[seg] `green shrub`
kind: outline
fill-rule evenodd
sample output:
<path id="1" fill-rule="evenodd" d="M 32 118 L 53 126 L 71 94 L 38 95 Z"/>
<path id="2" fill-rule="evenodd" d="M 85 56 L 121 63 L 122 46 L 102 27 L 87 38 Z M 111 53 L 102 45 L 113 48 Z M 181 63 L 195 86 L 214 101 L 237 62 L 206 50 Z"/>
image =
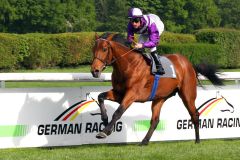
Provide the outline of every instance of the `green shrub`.
<path id="1" fill-rule="evenodd" d="M 19 56 L 19 46 L 20 46 L 18 37 L 16 35 L 12 34 L 0 34 L 0 69 L 13 69 L 17 67 L 18 66 L 18 62 L 21 61 L 21 56 Z"/>
<path id="2" fill-rule="evenodd" d="M 11 69 L 26 68 L 30 69 L 39 68 L 48 68 L 58 66 L 76 66 L 82 64 L 90 63 L 92 59 L 92 47 L 94 43 L 94 32 L 82 32 L 80 33 L 75 33 L 53 34 L 42 34 L 36 33 L 20 35 L 10 34 L 0 34 L 0 69 Z"/>
<path id="3" fill-rule="evenodd" d="M 77 66 L 75 65 L 90 63 L 92 58 L 92 47 L 94 43 L 94 33 L 88 32 L 83 32 L 79 33 L 72 33 L 58 34 L 54 35 L 51 37 L 51 41 L 57 46 L 63 57 L 62 60 L 63 61 L 59 64 L 62 66 Z"/>
<path id="4" fill-rule="evenodd" d="M 196 38 L 198 42 L 209 43 L 214 44 L 218 44 L 222 49 L 224 53 L 224 54 L 226 66 L 224 67 L 229 68 L 239 68 L 240 66 L 240 32 L 239 30 L 225 29 L 201 29 L 203 30 L 199 30 L 194 34 L 196 34 Z"/>
<path id="5" fill-rule="evenodd" d="M 0 33 L 0 70 L 25 68 L 29 69 L 38 68 L 47 68 L 59 66 L 61 67 L 70 66 L 76 66 L 82 64 L 87 64 L 91 63 L 92 57 L 92 47 L 95 42 L 95 32 L 80 32 L 78 33 L 48 34 L 33 33 L 31 34 L 12 34 Z M 161 53 L 175 53 L 177 52 L 186 55 L 192 62 L 196 64 L 202 61 L 207 61 L 210 63 L 216 64 L 223 68 L 233 68 L 240 67 L 240 37 L 239 31 L 233 30 L 226 30 L 219 29 L 215 30 L 200 30 L 195 33 L 197 35 L 181 34 L 166 32 L 162 33 L 160 45 L 158 48 Z"/>
<path id="6" fill-rule="evenodd" d="M 173 33 L 169 32 L 163 32 L 162 36 L 161 34 L 161 38 L 160 42 L 161 40 L 160 45 L 161 43 L 161 42 L 166 43 L 195 43 L 196 41 L 196 39 L 194 35 L 188 34 Z"/>
<path id="7" fill-rule="evenodd" d="M 49 39 L 50 36 L 48 35 L 40 34 L 37 34 L 33 35 L 25 35 L 24 37 L 26 40 L 28 45 L 28 49 L 29 55 L 24 58 L 23 67 L 32 69 L 37 68 L 48 68 L 53 67 L 57 65 L 61 62 L 62 58 L 62 56 L 58 49 Z"/>
<path id="8" fill-rule="evenodd" d="M 164 54 L 180 53 L 180 54 L 184 55 L 194 64 L 198 64 L 204 61 L 209 63 L 218 65 L 220 67 L 224 67 L 226 66 L 222 49 L 219 45 L 213 44 L 196 43 L 178 44 L 174 44 L 164 43 L 159 46 L 158 45 L 158 49 L 159 53 Z"/>

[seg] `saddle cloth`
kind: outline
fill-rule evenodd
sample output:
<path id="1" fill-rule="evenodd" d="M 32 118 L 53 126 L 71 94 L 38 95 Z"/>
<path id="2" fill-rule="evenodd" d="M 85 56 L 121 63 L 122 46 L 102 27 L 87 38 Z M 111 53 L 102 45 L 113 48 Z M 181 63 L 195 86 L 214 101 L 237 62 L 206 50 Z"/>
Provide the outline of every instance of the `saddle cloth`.
<path id="1" fill-rule="evenodd" d="M 174 78 L 176 78 L 176 74 L 175 69 L 173 64 L 167 57 L 161 56 L 158 55 L 158 61 L 159 59 L 164 69 L 165 73 L 166 74 L 161 75 L 161 77 Z M 155 62 L 152 56 L 150 55 L 152 54 L 143 54 L 144 56 L 150 60 L 151 60 L 151 73 L 155 75 L 157 71 Z"/>

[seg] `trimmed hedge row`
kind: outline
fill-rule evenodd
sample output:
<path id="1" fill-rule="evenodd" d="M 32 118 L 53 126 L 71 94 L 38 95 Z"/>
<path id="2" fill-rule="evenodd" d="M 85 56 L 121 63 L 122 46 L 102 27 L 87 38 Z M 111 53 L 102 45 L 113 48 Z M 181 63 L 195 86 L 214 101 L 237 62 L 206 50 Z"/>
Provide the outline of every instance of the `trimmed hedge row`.
<path id="1" fill-rule="evenodd" d="M 223 54 L 222 50 L 220 46 L 215 44 L 195 43 L 177 44 L 162 43 L 158 48 L 159 53 L 164 54 L 179 53 L 186 56 L 193 64 L 198 64 L 202 62 L 207 62 L 211 64 L 216 64 L 220 67 L 226 66 L 225 65 L 225 63 L 223 59 L 221 58 Z"/>
<path id="2" fill-rule="evenodd" d="M 16 35 L 0 34 L 0 68 L 7 68 L 12 69 L 16 66 L 18 61 L 21 62 L 22 60 L 23 55 L 22 54 L 21 45 L 24 45 L 20 43 L 17 36 Z"/>
<path id="3" fill-rule="evenodd" d="M 41 68 L 48 68 L 58 66 L 62 67 L 67 66 L 76 66 L 80 64 L 85 64 L 91 62 L 92 52 L 92 47 L 94 43 L 94 33 L 88 32 L 82 32 L 80 33 L 75 33 L 53 34 L 27 34 L 23 35 L 7 34 L 0 34 L 0 69 L 13 69 L 26 68 L 30 69 Z"/>
<path id="4" fill-rule="evenodd" d="M 239 68 L 240 66 L 240 32 L 239 30 L 227 29 L 201 29 L 203 30 L 199 30 L 195 33 L 197 41 L 200 42 L 206 43 L 215 44 L 219 45 L 220 48 L 223 53 L 221 57 L 220 58 L 226 63 L 221 67 L 228 68 Z"/>
<path id="5" fill-rule="evenodd" d="M 23 68 L 31 69 L 40 68 L 47 68 L 59 66 L 61 67 L 70 66 L 76 66 L 80 64 L 89 64 L 92 59 L 92 47 L 94 43 L 95 32 L 83 32 L 79 33 L 49 34 L 44 34 L 34 33 L 21 35 L 0 33 L 0 70 L 9 70 Z M 196 36 L 187 34 L 177 34 L 168 32 L 164 32 L 161 38 L 160 47 L 158 45 L 159 53 L 175 53 L 177 52 L 185 55 L 190 59 L 192 63 L 198 63 L 201 61 L 207 61 L 210 63 L 217 64 L 222 68 L 233 68 L 240 67 L 240 53 L 239 55 L 240 48 L 239 31 L 225 30 L 200 30 L 196 32 Z"/>
<path id="6" fill-rule="evenodd" d="M 76 66 L 80 64 L 87 64 L 91 62 L 92 58 L 92 47 L 94 43 L 95 32 L 83 32 L 79 33 L 75 33 L 53 34 L 44 34 L 36 33 L 20 35 L 16 34 L 8 34 L 4 33 L 0 34 L 0 70 L 6 69 L 10 70 L 14 69 L 25 68 L 29 69 L 42 68 L 48 68 L 58 66 L 62 67 L 69 66 Z M 180 34 L 165 32 L 162 37 L 162 42 L 175 43 L 184 43 L 195 42 L 196 40 L 194 35 Z"/>
<path id="7" fill-rule="evenodd" d="M 195 34 L 197 43 L 189 43 L 185 44 L 173 43 L 162 43 L 158 48 L 161 54 L 162 53 L 166 53 L 168 54 L 177 52 L 185 55 L 189 58 L 191 62 L 195 64 L 199 63 L 203 61 L 206 61 L 210 63 L 218 65 L 221 68 L 239 68 L 240 66 L 240 30 L 224 29 L 219 28 L 221 29 L 204 29 L 196 31 Z"/>
<path id="8" fill-rule="evenodd" d="M 163 32 L 163 34 L 161 36 L 161 42 L 166 43 L 196 43 L 197 41 L 194 35 L 190 34 L 185 34 L 175 33 L 167 32 Z"/>

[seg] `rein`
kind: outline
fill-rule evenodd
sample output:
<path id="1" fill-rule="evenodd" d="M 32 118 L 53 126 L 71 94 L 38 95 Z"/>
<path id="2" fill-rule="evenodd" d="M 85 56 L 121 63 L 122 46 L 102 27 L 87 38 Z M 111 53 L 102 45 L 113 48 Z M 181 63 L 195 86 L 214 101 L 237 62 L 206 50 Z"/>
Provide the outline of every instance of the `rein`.
<path id="1" fill-rule="evenodd" d="M 134 50 L 136 48 L 134 48 L 130 50 L 121 55 L 120 57 L 116 58 L 113 60 L 112 61 L 110 64 L 111 64 L 125 56 L 127 54 Z"/>

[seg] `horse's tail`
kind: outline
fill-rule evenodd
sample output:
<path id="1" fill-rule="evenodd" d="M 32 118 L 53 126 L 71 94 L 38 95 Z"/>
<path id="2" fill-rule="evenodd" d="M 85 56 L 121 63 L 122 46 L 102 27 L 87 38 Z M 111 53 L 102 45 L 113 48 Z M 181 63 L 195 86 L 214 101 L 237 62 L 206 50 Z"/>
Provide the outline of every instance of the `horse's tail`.
<path id="1" fill-rule="evenodd" d="M 202 64 L 195 65 L 194 67 L 197 74 L 197 76 L 199 72 L 201 74 L 211 81 L 213 85 L 223 85 L 223 80 L 218 77 L 217 74 L 217 67 L 214 65 L 209 64 L 205 63 L 200 63 Z"/>

